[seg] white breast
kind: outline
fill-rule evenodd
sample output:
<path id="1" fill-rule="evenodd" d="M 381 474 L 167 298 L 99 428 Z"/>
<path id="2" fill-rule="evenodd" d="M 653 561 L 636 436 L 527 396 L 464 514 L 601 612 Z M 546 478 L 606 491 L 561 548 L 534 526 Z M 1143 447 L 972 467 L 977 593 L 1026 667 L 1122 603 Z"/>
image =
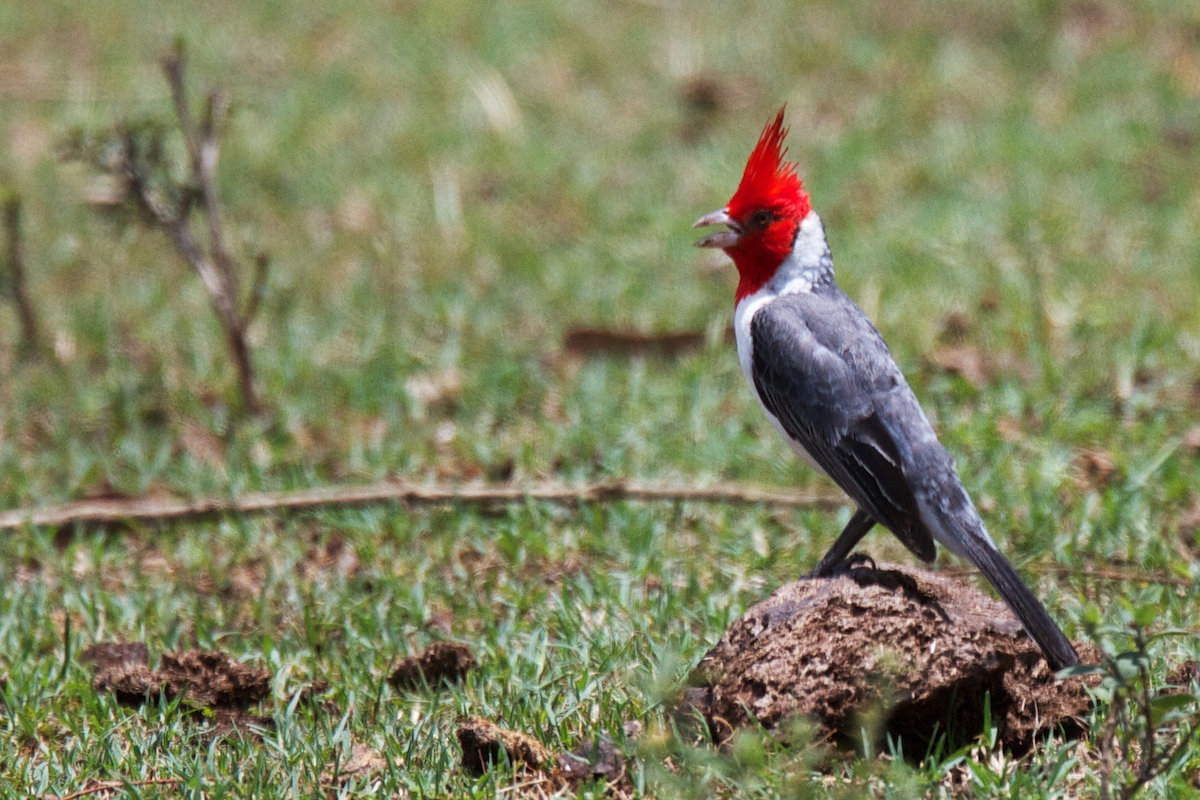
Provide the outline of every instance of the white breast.
<path id="1" fill-rule="evenodd" d="M 828 258 L 828 249 L 822 225 L 816 213 L 811 211 L 802 222 L 792 252 L 776 272 L 770 281 L 756 292 L 741 299 L 735 308 L 734 323 L 735 338 L 740 365 L 753 393 L 770 422 L 801 458 L 821 474 L 826 474 L 806 450 L 785 431 L 778 418 L 763 405 L 753 379 L 753 348 L 751 336 L 751 323 L 755 313 L 780 296 L 811 291 L 815 274 L 813 265 L 819 265 L 822 258 Z"/>

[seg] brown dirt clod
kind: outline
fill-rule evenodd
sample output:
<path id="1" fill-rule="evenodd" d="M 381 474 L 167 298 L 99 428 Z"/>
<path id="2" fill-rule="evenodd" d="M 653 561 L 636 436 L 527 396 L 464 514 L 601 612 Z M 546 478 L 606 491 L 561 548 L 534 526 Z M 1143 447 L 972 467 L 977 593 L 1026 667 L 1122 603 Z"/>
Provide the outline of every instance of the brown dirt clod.
<path id="1" fill-rule="evenodd" d="M 1166 678 L 1166 683 L 1172 687 L 1177 687 L 1179 691 L 1184 691 L 1191 683 L 1200 682 L 1200 663 L 1192 659 L 1187 659 L 1170 670 Z"/>
<path id="2" fill-rule="evenodd" d="M 370 782 L 370 776 L 387 768 L 387 762 L 380 754 L 368 745 L 356 742 L 352 746 L 350 756 L 342 762 L 329 762 L 319 778 L 323 787 L 338 788 L 345 786 L 355 779 L 361 782 Z"/>
<path id="3" fill-rule="evenodd" d="M 269 694 L 271 677 L 269 671 L 246 666 L 220 651 L 195 650 L 163 655 L 158 669 L 150 670 L 148 650 L 143 643 L 101 643 L 88 648 L 80 654 L 81 660 L 92 663 L 95 668 L 94 686 L 98 692 L 112 692 L 120 702 L 137 705 L 161 694 L 168 699 L 184 696 L 188 705 L 194 707 L 224 709 L 243 709 L 260 701 Z"/>
<path id="4" fill-rule="evenodd" d="M 470 647 L 460 642 L 444 641 L 435 643 L 419 654 L 402 659 L 394 669 L 388 681 L 396 690 L 417 690 L 425 686 L 436 687 L 443 682 L 450 683 L 461 682 L 469 672 L 477 667 L 478 663 Z"/>
<path id="5" fill-rule="evenodd" d="M 572 787 L 596 781 L 603 781 L 608 784 L 620 785 L 628 782 L 625 770 L 624 758 L 612 740 L 605 735 L 593 740 L 588 740 L 570 753 L 558 755 L 556 777 L 561 781 Z"/>
<path id="6" fill-rule="evenodd" d="M 479 717 L 469 717 L 460 723 L 457 730 L 457 737 L 462 753 L 463 768 L 472 775 L 479 776 L 488 771 L 499 759 L 502 750 L 510 762 L 519 763 L 536 770 L 553 765 L 554 757 L 550 750 L 528 734 L 503 728 L 495 723 Z"/>
<path id="7" fill-rule="evenodd" d="M 891 564 L 856 568 L 832 578 L 799 580 L 785 585 L 744 613 L 692 672 L 692 688 L 678 710 L 683 726 L 700 712 L 713 740 L 723 744 L 740 727 L 756 722 L 772 730 L 799 716 L 816 719 L 821 736 L 840 745 L 854 744 L 864 719 L 881 712 L 880 744 L 886 734 L 901 740 L 905 753 L 920 755 L 934 736 L 948 733 L 956 744 L 969 741 L 983 730 L 985 699 L 990 694 L 990 712 L 1002 745 L 1014 753 L 1028 752 L 1036 738 L 1060 727 L 1067 736 L 1079 736 L 1090 702 L 1081 678 L 1059 681 L 1006 606 L 963 584 L 930 572 Z M 1098 651 L 1086 645 L 1079 648 L 1085 662 L 1098 663 Z"/>

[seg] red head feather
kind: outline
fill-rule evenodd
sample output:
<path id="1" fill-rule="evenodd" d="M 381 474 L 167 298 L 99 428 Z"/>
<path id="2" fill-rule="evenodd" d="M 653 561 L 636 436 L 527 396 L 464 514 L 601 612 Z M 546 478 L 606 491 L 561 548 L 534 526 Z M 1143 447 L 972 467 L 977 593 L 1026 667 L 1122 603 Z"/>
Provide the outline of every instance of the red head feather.
<path id="1" fill-rule="evenodd" d="M 728 213 L 735 219 L 760 208 L 768 208 L 778 216 L 790 216 L 798 221 L 803 219 L 811 208 L 809 199 L 796 172 L 796 164 L 782 160 L 787 151 L 782 144 L 789 130 L 783 126 L 785 106 L 778 111 L 773 122 L 767 124 L 747 162 L 740 184 L 727 206 Z"/>
<path id="2" fill-rule="evenodd" d="M 725 248 L 737 267 L 740 277 L 736 300 L 752 294 L 768 282 L 792 250 L 800 224 L 811 210 L 810 199 L 796 173 L 796 164 L 784 160 L 786 149 L 782 146 L 788 130 L 783 126 L 785 108 L 781 108 L 773 122 L 767 124 L 748 160 L 741 182 L 726 207 L 727 214 L 742 227 L 742 233 L 735 245 Z M 761 217 L 766 223 L 757 222 Z"/>

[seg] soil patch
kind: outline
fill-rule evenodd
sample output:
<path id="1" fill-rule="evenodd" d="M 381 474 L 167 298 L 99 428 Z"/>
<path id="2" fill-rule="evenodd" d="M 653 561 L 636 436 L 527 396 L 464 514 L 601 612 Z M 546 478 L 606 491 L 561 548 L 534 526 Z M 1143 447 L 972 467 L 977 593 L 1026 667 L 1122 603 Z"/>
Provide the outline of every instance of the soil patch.
<path id="1" fill-rule="evenodd" d="M 855 746 L 864 721 L 878 715 L 876 746 L 889 735 L 902 743 L 905 753 L 919 757 L 935 737 L 948 734 L 954 746 L 971 740 L 983 730 L 986 698 L 1003 746 L 1016 754 L 1028 751 L 1037 738 L 1059 728 L 1069 737 L 1081 735 L 1090 701 L 1082 678 L 1059 680 L 1006 606 L 963 584 L 927 571 L 894 565 L 858 567 L 832 578 L 804 579 L 787 584 L 743 614 L 697 666 L 679 716 L 682 722 L 701 713 L 713 740 L 723 744 L 740 727 L 756 722 L 772 730 L 798 716 L 814 718 L 824 739 L 841 746 Z M 1085 662 L 1099 663 L 1099 653 L 1089 645 L 1076 646 Z"/>
<path id="2" fill-rule="evenodd" d="M 271 717 L 248 713 L 245 709 L 260 702 L 270 693 L 271 675 L 266 670 L 249 667 L 220 651 L 195 650 L 164 654 L 158 669 L 150 670 L 148 648 L 141 642 L 108 642 L 93 645 L 80 652 L 80 660 L 93 666 L 95 673 L 93 684 L 97 692 L 110 692 L 123 704 L 137 706 L 161 697 L 169 701 L 182 697 L 182 708 L 208 727 L 200 736 L 202 746 L 231 734 L 259 736 L 259 730 L 275 728 Z"/>
<path id="3" fill-rule="evenodd" d="M 478 663 L 470 647 L 460 642 L 445 641 L 435 643 L 419 654 L 407 657 L 399 661 L 388 680 L 396 690 L 417 690 L 426 687 L 436 687 L 443 683 L 451 684 L 461 682 L 469 672 L 477 667 Z"/>
<path id="4" fill-rule="evenodd" d="M 170 700 L 183 696 L 189 706 L 208 708 L 243 709 L 262 700 L 270 691 L 270 673 L 265 670 L 246 666 L 220 651 L 196 650 L 163 654 L 158 670 L 150 670 L 148 648 L 142 643 L 102 643 L 87 648 L 79 655 L 82 661 L 92 663 L 95 669 L 94 686 L 98 692 L 112 692 L 121 702 L 136 705 L 160 695 Z"/>
<path id="5" fill-rule="evenodd" d="M 558 796 L 565 791 L 572 792 L 581 785 L 602 781 L 610 795 L 617 797 L 632 796 L 632 785 L 626 773 L 623 756 L 612 740 L 605 736 L 587 741 L 570 753 L 554 753 L 529 734 L 504 728 L 491 721 L 477 717 L 469 717 L 459 724 L 457 736 L 462 752 L 462 764 L 465 771 L 474 776 L 482 775 L 500 761 L 502 751 L 509 762 L 523 769 L 520 796 Z"/>
<path id="6" fill-rule="evenodd" d="M 368 787 L 378 790 L 378 779 L 374 776 L 387 768 L 387 761 L 376 751 L 368 745 L 355 742 L 347 759 L 328 763 L 320 776 L 321 786 L 334 790 L 344 788 L 354 780 L 360 787 Z M 408 797 L 406 792 L 402 797 Z M 328 792 L 329 795 L 337 792 Z"/>

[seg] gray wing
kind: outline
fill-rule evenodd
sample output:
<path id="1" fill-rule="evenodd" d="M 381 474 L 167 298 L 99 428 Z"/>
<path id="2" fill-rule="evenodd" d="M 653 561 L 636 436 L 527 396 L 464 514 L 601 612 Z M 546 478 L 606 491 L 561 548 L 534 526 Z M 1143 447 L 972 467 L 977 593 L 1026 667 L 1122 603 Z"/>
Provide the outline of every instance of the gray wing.
<path id="1" fill-rule="evenodd" d="M 935 555 L 933 538 L 922 522 L 912 486 L 903 469 L 903 454 L 881 416 L 877 401 L 887 390 L 909 391 L 882 338 L 858 308 L 836 288 L 833 297 L 804 293 L 782 297 L 758 310 L 751 323 L 753 381 L 765 407 L 831 477 L 869 516 L 892 531 L 917 557 L 929 562 Z"/>

